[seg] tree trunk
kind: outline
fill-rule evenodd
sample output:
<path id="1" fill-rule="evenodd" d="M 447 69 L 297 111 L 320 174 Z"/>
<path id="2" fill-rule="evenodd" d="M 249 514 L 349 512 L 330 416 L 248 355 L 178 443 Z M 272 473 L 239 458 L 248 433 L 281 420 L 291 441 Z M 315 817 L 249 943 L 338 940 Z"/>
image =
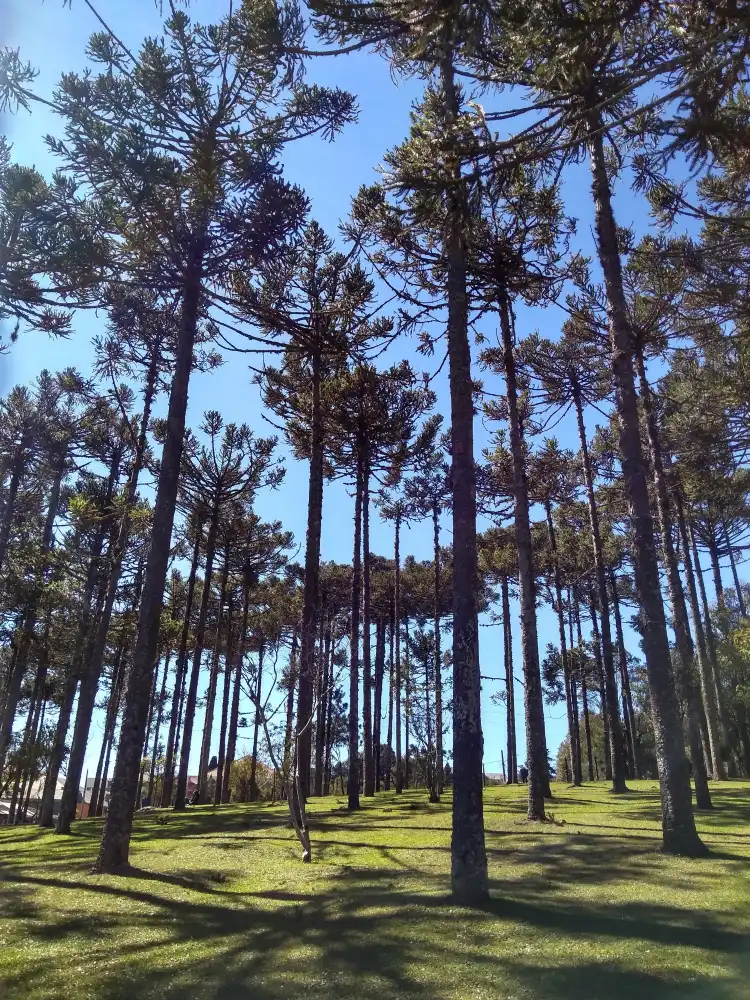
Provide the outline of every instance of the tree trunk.
<path id="1" fill-rule="evenodd" d="M 328 716 L 328 688 L 331 683 L 330 671 L 332 631 L 331 620 L 325 611 L 325 604 L 323 610 L 321 626 L 321 649 L 320 682 L 318 698 L 319 720 L 316 730 L 316 739 L 315 796 L 321 796 L 323 792 L 325 764 L 326 731 Z"/>
<path id="2" fill-rule="evenodd" d="M 444 787 L 443 730 L 442 667 L 441 632 L 440 628 L 441 612 L 441 574 L 439 508 L 436 503 L 432 510 L 433 526 L 434 593 L 434 673 L 435 695 L 435 729 L 436 751 L 436 784 L 438 797 L 442 794 Z"/>
<path id="3" fill-rule="evenodd" d="M 571 681 L 571 672 L 566 640 L 561 578 L 556 535 L 552 513 L 551 501 L 548 497 L 544 503 L 551 552 L 552 554 L 558 628 L 563 669 L 569 739 L 570 761 L 572 784 L 580 785 L 580 749 L 578 741 L 578 734 L 575 725 Z"/>
<path id="4" fill-rule="evenodd" d="M 637 350 L 636 355 L 642 400 L 648 434 L 652 467 L 656 492 L 663 562 L 666 570 L 672 612 L 678 664 L 677 685 L 685 704 L 689 746 L 692 763 L 697 808 L 712 809 L 701 736 L 701 704 L 694 678 L 694 648 L 689 626 L 686 603 L 673 542 L 673 528 L 660 440 L 642 350 Z"/>
<path id="5" fill-rule="evenodd" d="M 636 726 L 629 675 L 627 655 L 624 639 L 616 577 L 614 571 L 610 568 L 610 582 L 615 619 L 620 671 L 623 706 L 623 715 L 626 720 L 626 732 L 632 776 L 636 779 L 640 778 L 640 769 L 638 755 Z"/>
<path id="6" fill-rule="evenodd" d="M 468 305 L 465 238 L 466 208 L 459 153 L 450 153 L 446 165 L 449 183 L 446 189 L 446 227 L 443 247 L 446 264 L 447 330 L 451 408 L 451 466 L 453 537 L 453 741 L 454 763 L 451 856 L 451 885 L 453 897 L 459 903 L 474 904 L 489 898 L 483 815 L 482 782 L 483 741 L 481 719 L 481 682 L 477 638 L 477 600 L 476 479 L 474 457 L 474 404 L 468 326 Z M 447 43 L 440 68 L 446 131 L 451 135 L 458 122 L 460 113 L 451 45 Z"/>
<path id="7" fill-rule="evenodd" d="M 393 729 L 394 689 L 394 621 L 392 615 L 391 619 L 389 633 L 389 681 L 387 731 L 387 756 L 384 785 L 385 792 L 391 791 L 392 751 Z"/>
<path id="8" fill-rule="evenodd" d="M 608 715 L 606 709 L 605 678 L 600 636 L 596 607 L 596 599 L 593 587 L 589 586 L 588 595 L 589 611 L 592 624 L 592 642 L 597 672 L 603 729 L 605 776 L 607 781 L 612 781 L 611 750 L 611 745 Z"/>
<path id="9" fill-rule="evenodd" d="M 197 699 L 197 695 L 201 665 L 204 649 L 204 637 L 211 590 L 211 584 L 217 537 L 219 512 L 215 506 L 210 521 L 206 547 L 206 560 L 200 609 L 195 635 L 195 639 L 183 726 L 177 784 L 174 807 L 177 812 L 185 809 L 192 735 Z"/>
<path id="10" fill-rule="evenodd" d="M 730 562 L 731 569 L 735 587 L 736 596 L 740 613 L 743 618 L 747 617 L 745 604 L 733 550 L 726 522 L 722 520 L 722 530 Z"/>
<path id="11" fill-rule="evenodd" d="M 221 713 L 220 720 L 219 746 L 214 794 L 214 806 L 221 805 L 226 749 L 227 729 L 231 683 L 231 671 L 233 664 L 232 624 L 232 597 L 230 593 L 227 619 Z"/>
<path id="12" fill-rule="evenodd" d="M 99 799 L 99 790 L 103 780 L 102 775 L 104 764 L 113 736 L 119 704 L 122 680 L 124 673 L 123 659 L 125 652 L 125 642 L 121 641 L 116 651 L 112 671 L 110 693 L 107 705 L 103 738 L 91 793 L 89 815 L 93 816 L 98 815 L 96 804 Z"/>
<path id="13" fill-rule="evenodd" d="M 649 682 L 656 753 L 661 785 L 663 846 L 670 853 L 691 856 L 706 853 L 697 833 L 693 814 L 688 765 L 684 750 L 676 693 L 670 667 L 669 645 L 654 540 L 654 527 L 648 494 L 647 473 L 641 446 L 639 413 L 633 366 L 633 339 L 628 322 L 616 226 L 611 203 L 611 193 L 604 151 L 601 113 L 593 111 L 589 120 L 589 138 L 597 247 L 606 290 L 622 471 L 629 505 L 635 577 L 643 621 L 643 645 Z"/>
<path id="14" fill-rule="evenodd" d="M 161 460 L 144 587 L 138 618 L 137 635 L 110 797 L 109 811 L 95 868 L 99 871 L 114 871 L 127 864 L 133 817 L 133 805 L 139 770 L 138 755 L 142 746 L 148 710 L 148 700 L 158 640 L 162 602 L 170 552 L 184 439 L 189 383 L 200 304 L 205 239 L 201 234 L 190 249 L 182 302 L 181 328 L 178 341 L 166 425 L 167 429 Z"/>
<path id="15" fill-rule="evenodd" d="M 700 560 L 694 528 L 691 519 L 688 523 L 694 562 L 696 569 L 696 577 L 699 588 L 704 617 L 705 633 L 711 671 L 711 681 L 717 706 L 722 757 L 727 770 L 727 776 L 731 778 L 736 777 L 736 770 L 730 747 L 729 738 L 730 724 L 720 677 L 715 638 Z"/>
<path id="16" fill-rule="evenodd" d="M 254 703 L 255 703 L 254 724 L 250 780 L 250 791 L 251 801 L 258 801 L 259 797 L 257 785 L 257 760 L 259 729 L 262 712 L 262 688 L 264 652 L 264 642 L 261 637 L 259 644 L 258 653 L 258 665 Z"/>
<path id="17" fill-rule="evenodd" d="M 163 716 L 163 711 L 166 700 L 166 691 L 169 667 L 171 659 L 172 650 L 171 647 L 167 649 L 164 670 L 157 705 L 157 716 L 155 721 L 153 747 L 151 757 L 148 786 L 148 796 L 151 803 L 154 804 L 154 791 L 156 764 L 159 747 L 159 737 L 161 729 Z"/>
<path id="18" fill-rule="evenodd" d="M 371 655 L 371 563 L 369 522 L 370 518 L 370 473 L 369 458 L 364 463 L 362 507 L 363 531 L 363 647 L 363 682 L 362 689 L 363 705 L 362 709 L 363 731 L 363 789 L 365 797 L 372 797 L 375 793 L 374 759 L 372 749 L 372 678 Z"/>
<path id="19" fill-rule="evenodd" d="M 397 794 L 401 794 L 403 789 L 403 768 L 402 745 L 401 712 L 402 673 L 401 668 L 401 578 L 400 555 L 400 512 L 396 513 L 394 536 L 394 622 L 395 626 L 394 639 L 394 653 L 395 657 L 394 678 L 395 752 L 396 767 L 395 776 L 395 790 Z"/>
<path id="20" fill-rule="evenodd" d="M 188 648 L 193 601 L 201 547 L 203 521 L 199 518 L 194 526 L 195 530 L 195 539 L 187 588 L 185 613 L 175 669 L 175 683 L 172 699 L 169 728 L 166 749 L 161 801 L 161 807 L 166 808 L 171 805 L 174 777 L 174 766 L 176 751 L 177 732 L 181 711 L 182 695 L 187 664 Z"/>
<path id="21" fill-rule="evenodd" d="M 364 471 L 362 454 L 360 450 L 357 460 L 355 495 L 353 569 L 352 582 L 350 657 L 350 697 L 348 727 L 348 750 L 349 754 L 347 786 L 348 806 L 349 810 L 355 810 L 360 808 L 359 789 L 358 743 L 359 737 L 359 714 L 358 707 L 359 673 L 360 612 L 361 594 L 362 500 Z"/>
<path id="22" fill-rule="evenodd" d="M 683 561 L 685 569 L 693 628 L 696 636 L 699 678 L 708 734 L 709 749 L 714 780 L 725 780 L 726 774 L 722 755 L 721 736 L 715 692 L 699 603 L 687 529 L 680 490 L 677 488 L 672 491 L 675 498 L 676 513 L 681 542 Z"/>
<path id="23" fill-rule="evenodd" d="M 504 663 L 506 687 L 507 709 L 507 743 L 508 765 L 508 782 L 514 784 L 518 782 L 518 772 L 516 743 L 517 739 L 515 717 L 515 687 L 513 669 L 512 636 L 510 617 L 509 585 L 508 577 L 504 575 L 501 580 L 502 602 L 502 611 L 504 635 Z"/>
<path id="24" fill-rule="evenodd" d="M 323 490 L 324 438 L 321 398 L 321 372 L 322 360 L 320 350 L 315 350 L 312 359 L 312 398 L 310 460 L 303 602 L 299 688 L 297 715 L 298 736 L 297 743 L 299 783 L 306 796 L 310 790 L 311 721 L 313 687 L 315 634 L 319 607 L 319 585 Z"/>
<path id="25" fill-rule="evenodd" d="M 297 642 L 297 634 L 296 629 L 293 633 L 288 684 L 287 688 L 286 721 L 284 748 L 284 756 L 282 768 L 284 775 L 292 774 L 293 744 L 294 698 L 298 669 L 296 664 Z M 288 791 L 285 787 L 284 794 Z"/>
<path id="26" fill-rule="evenodd" d="M 386 622 L 384 618 L 379 618 L 376 623 L 374 698 L 373 731 L 373 753 L 376 793 L 381 787 L 381 738 L 382 716 L 382 699 L 385 668 L 385 652 Z"/>
<path id="27" fill-rule="evenodd" d="M 583 404 L 580 386 L 574 381 L 573 390 L 583 464 L 595 565 L 597 595 L 601 619 L 601 647 L 604 685 L 603 690 L 602 713 L 605 725 L 606 777 L 612 781 L 612 791 L 617 794 L 627 792 L 625 775 L 626 755 L 618 705 L 618 698 L 614 664 L 614 655 L 611 635 L 606 573 L 598 509 L 594 489 L 593 473 L 583 415 Z"/>
<path id="28" fill-rule="evenodd" d="M 580 609 L 578 599 L 573 594 L 573 599 L 575 603 L 575 613 L 577 632 L 578 647 L 580 654 L 580 673 L 585 734 L 587 754 L 588 774 L 588 779 L 591 783 L 595 780 L 594 763 L 588 701 L 588 695 L 586 673 L 586 665 L 580 617 Z M 572 640 L 572 623 L 571 625 L 571 642 Z M 569 602 L 571 597 L 569 591 Z"/>
<path id="29" fill-rule="evenodd" d="M 204 801 L 208 798 L 207 787 L 208 767 L 210 759 L 210 747 L 212 738 L 219 665 L 221 649 L 221 628 L 228 580 L 230 555 L 228 545 L 224 554 L 224 561 L 219 592 L 219 600 L 217 612 L 217 622 L 214 646 L 210 671 L 199 766 L 198 783 L 200 800 Z"/>
<path id="30" fill-rule="evenodd" d="M 249 582 L 246 578 L 243 584 L 243 611 L 237 650 L 234 680 L 224 772 L 222 783 L 222 802 L 227 804 L 230 800 L 230 789 L 231 767 L 235 759 L 241 688 L 241 678 L 246 646 L 246 640 L 249 611 L 250 589 Z M 296 633 L 295 631 L 292 648 L 292 662 L 296 651 Z"/>
<path id="31" fill-rule="evenodd" d="M 710 540 L 707 545 L 710 558 L 712 573 L 716 596 L 717 605 L 720 609 L 725 607 L 724 592 L 723 582 L 721 577 L 721 573 L 718 544 L 716 538 L 716 530 L 712 521 L 709 521 L 708 527 L 709 529 Z"/>
<path id="32" fill-rule="evenodd" d="M 519 411 L 511 311 L 505 292 L 501 289 L 498 296 L 506 381 L 511 453 L 513 462 L 514 530 L 517 553 L 521 602 L 522 651 L 525 691 L 526 741 L 528 777 L 528 820 L 545 820 L 544 798 L 548 793 L 549 778 L 539 657 L 536 609 L 536 585 L 530 524 L 528 487 L 525 465 L 523 431 Z"/>
<path id="33" fill-rule="evenodd" d="M 142 790 L 145 773 L 145 762 L 148 752 L 148 745 L 153 717 L 156 705 L 159 664 L 161 660 L 161 650 L 158 650 L 156 655 L 154 668 L 152 689 L 147 721 L 144 736 L 144 741 L 141 753 L 141 764 L 139 772 L 139 777 L 135 800 L 135 810 L 142 808 Z"/>
<path id="34" fill-rule="evenodd" d="M 411 669 L 409 645 L 409 620 L 407 616 L 404 625 L 404 665 L 403 674 L 404 700 L 404 735 L 403 758 L 403 778 L 404 788 L 410 788 L 410 735 L 411 713 Z"/>

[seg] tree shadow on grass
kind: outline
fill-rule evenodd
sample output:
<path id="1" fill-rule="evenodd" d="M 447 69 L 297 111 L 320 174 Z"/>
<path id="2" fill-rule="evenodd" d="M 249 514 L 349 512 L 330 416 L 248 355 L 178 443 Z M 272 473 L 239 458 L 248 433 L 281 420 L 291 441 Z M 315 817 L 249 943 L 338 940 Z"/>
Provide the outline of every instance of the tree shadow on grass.
<path id="1" fill-rule="evenodd" d="M 102 922 L 99 936 L 88 936 L 84 917 L 59 921 L 51 936 L 88 939 L 92 957 L 82 987 L 99 1000 L 157 998 L 188 1000 L 198 995 L 225 1000 L 279 1000 L 301 994 L 312 1000 L 342 1000 L 346 998 L 435 997 L 435 983 L 460 995 L 517 995 L 520 987 L 539 1000 L 599 1000 L 637 996 L 642 1000 L 671 1000 L 684 995 L 723 1000 L 740 995 L 720 985 L 696 972 L 691 980 L 689 957 L 682 976 L 636 972 L 617 956 L 608 962 L 560 967 L 546 961 L 551 941 L 569 941 L 572 957 L 579 942 L 601 941 L 610 956 L 613 948 L 629 949 L 635 962 L 640 944 L 706 950 L 728 962 L 750 950 L 750 935 L 738 932 L 719 916 L 648 903 L 614 903 L 551 896 L 547 885 L 500 880 L 493 882 L 493 899 L 484 907 L 458 910 L 449 903 L 447 875 L 379 869 L 346 869 L 330 875 L 330 890 L 313 896 L 289 890 L 199 893 L 182 878 L 135 871 L 127 878 L 75 881 L 16 873 L 15 886 L 25 891 L 54 888 L 70 891 L 81 906 L 97 906 L 90 919 Z M 529 965 L 518 961 L 517 941 L 522 940 Z M 43 899 L 39 900 L 36 922 L 46 922 Z M 456 930 L 461 927 L 461 948 L 456 951 Z M 96 957 L 106 952 L 110 960 L 96 964 Z M 182 953 L 195 957 L 181 963 Z M 53 975 L 52 968 L 34 974 Z M 139 934 L 128 934 L 136 923 Z"/>

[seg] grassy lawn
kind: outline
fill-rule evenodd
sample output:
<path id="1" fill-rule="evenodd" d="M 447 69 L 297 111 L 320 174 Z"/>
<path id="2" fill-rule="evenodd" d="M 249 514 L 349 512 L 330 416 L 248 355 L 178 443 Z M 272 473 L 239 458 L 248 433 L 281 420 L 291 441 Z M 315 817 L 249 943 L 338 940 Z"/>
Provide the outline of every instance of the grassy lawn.
<path id="1" fill-rule="evenodd" d="M 351 817 L 337 797 L 311 803 L 314 863 L 303 865 L 283 806 L 198 807 L 180 817 L 158 812 L 137 821 L 132 872 L 127 876 L 89 876 L 100 833 L 100 821 L 81 821 L 68 839 L 32 828 L 0 831 L 0 994 L 1 998 L 141 1000 L 148 998 L 234 1000 L 422 998 L 570 1000 L 737 1000 L 750 996 L 750 783 L 713 785 L 716 810 L 698 821 L 713 856 L 700 862 L 671 859 L 659 853 L 658 788 L 654 782 L 633 782 L 631 794 L 615 801 L 600 784 L 578 790 L 556 785 L 552 822 L 541 826 L 525 822 L 523 788 L 492 788 L 484 798 L 493 901 L 482 909 L 458 910 L 448 900 L 450 803 L 430 807 L 423 793 L 385 794 Z"/>

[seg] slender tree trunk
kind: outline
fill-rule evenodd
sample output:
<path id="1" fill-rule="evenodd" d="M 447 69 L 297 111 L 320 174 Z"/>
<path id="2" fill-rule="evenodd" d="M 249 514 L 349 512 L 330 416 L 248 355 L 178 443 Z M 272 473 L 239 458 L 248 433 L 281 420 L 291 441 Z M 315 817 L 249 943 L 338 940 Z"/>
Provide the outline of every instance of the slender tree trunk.
<path id="1" fill-rule="evenodd" d="M 222 788 L 223 784 L 229 707 L 231 683 L 231 672 L 233 663 L 232 642 L 232 598 L 230 593 L 227 619 L 221 713 L 220 720 L 219 746 L 214 794 L 214 805 L 219 806 L 222 801 Z"/>
<path id="2" fill-rule="evenodd" d="M 218 527 L 219 510 L 215 505 L 211 518 L 206 545 L 206 561 L 201 602 L 195 636 L 195 642 L 185 709 L 174 808 L 177 812 L 186 808 L 186 796 L 192 736 L 201 664 L 204 650 L 204 637 L 211 590 L 211 585 Z"/>
<path id="3" fill-rule="evenodd" d="M 618 698 L 614 662 L 614 654 L 610 626 L 606 573 L 598 509 L 594 488 L 594 479 L 583 415 L 583 402 L 579 383 L 574 382 L 573 391 L 583 463 L 594 557 L 596 586 L 601 619 L 601 648 L 604 684 L 603 689 L 602 711 L 605 727 L 606 778 L 613 781 L 612 792 L 619 793 L 627 792 L 625 775 L 626 755 L 618 704 Z"/>
<path id="4" fill-rule="evenodd" d="M 432 511 L 433 525 L 434 596 L 434 606 L 433 610 L 434 626 L 435 729 L 436 747 L 436 783 L 438 796 L 442 794 L 444 787 L 443 728 L 442 667 L 441 632 L 440 628 L 441 612 L 441 573 L 439 507 L 435 504 Z"/>
<path id="5" fill-rule="evenodd" d="M 326 615 L 324 606 L 322 615 L 321 630 L 321 652 L 320 681 L 318 697 L 319 720 L 316 729 L 316 742 L 315 795 L 320 797 L 323 793 L 325 770 L 325 754 L 328 702 L 327 693 L 331 680 L 329 675 L 331 654 L 332 629 L 330 616 Z"/>
<path id="6" fill-rule="evenodd" d="M 127 864 L 132 827 L 134 798 L 139 772 L 139 753 L 142 746 L 148 710 L 148 698 L 158 641 L 159 623 L 171 544 L 184 439 L 188 392 L 194 345 L 200 309 L 203 263 L 207 241 L 201 233 L 190 249 L 182 300 L 181 328 L 178 341 L 166 423 L 167 430 L 161 460 L 144 587 L 138 618 L 137 635 L 110 797 L 109 811 L 95 868 L 99 871 L 114 871 Z"/>
<path id="7" fill-rule="evenodd" d="M 736 596 L 740 613 L 743 618 L 747 617 L 746 609 L 732 544 L 730 538 L 726 522 L 722 520 L 722 530 L 730 562 L 731 569 L 735 587 Z"/>
<path id="8" fill-rule="evenodd" d="M 381 738 L 382 716 L 382 701 L 385 666 L 385 655 L 386 621 L 382 618 L 378 618 L 376 625 L 376 637 L 374 697 L 373 734 L 373 751 L 376 792 L 381 790 Z"/>
<path id="9" fill-rule="evenodd" d="M 701 736 L 701 720 L 702 708 L 694 676 L 695 653 L 689 626 L 686 603 L 673 541 L 673 527 L 660 441 L 642 350 L 637 350 L 636 355 L 643 408 L 645 413 L 656 494 L 663 560 L 667 575 L 677 653 L 677 686 L 685 703 L 687 728 L 697 805 L 700 809 L 712 809 Z"/>
<path id="10" fill-rule="evenodd" d="M 510 447 L 513 463 L 514 529 L 518 561 L 521 602 L 522 649 L 525 690 L 526 744 L 528 772 L 528 819 L 542 821 L 545 817 L 544 799 L 549 790 L 549 780 L 538 644 L 536 609 L 536 586 L 529 511 L 528 487 L 525 464 L 523 434 L 519 411 L 511 311 L 504 290 L 500 290 L 498 298 L 501 325 L 510 433 Z"/>
<path id="11" fill-rule="evenodd" d="M 504 663 L 506 687 L 507 709 L 507 742 L 508 764 L 508 782 L 514 784 L 518 782 L 518 775 L 516 743 L 517 739 L 515 717 L 515 687 L 513 669 L 512 636 L 510 617 L 509 583 L 508 577 L 504 575 L 501 580 L 504 651 Z"/>
<path id="12" fill-rule="evenodd" d="M 671 491 L 674 497 L 684 565 L 693 627 L 696 639 L 699 678 L 708 734 L 709 751 L 714 780 L 723 780 L 727 777 L 722 756 L 721 737 L 715 693 L 706 643 L 706 635 L 703 627 L 684 512 L 680 490 L 678 488 Z"/>
<path id="13" fill-rule="evenodd" d="M 153 681 L 150 704 L 144 738 L 144 742 L 141 754 L 141 763 L 138 783 L 135 801 L 135 810 L 142 808 L 142 790 L 145 773 L 145 762 L 148 752 L 148 746 L 153 718 L 156 707 L 158 680 L 159 664 L 161 660 L 161 650 L 157 650 L 156 659 L 153 676 Z"/>
<path id="14" fill-rule="evenodd" d="M 626 731 L 632 776 L 636 779 L 640 778 L 640 770 L 637 745 L 636 726 L 629 675 L 627 655 L 625 644 L 616 578 L 613 570 L 610 568 L 610 581 L 616 628 L 623 706 L 623 714 L 626 721 Z"/>
<path id="15" fill-rule="evenodd" d="M 34 742 L 31 749 L 31 756 L 26 769 L 22 794 L 21 816 L 25 819 L 28 815 L 33 784 L 39 779 L 39 741 L 43 731 L 47 705 L 47 700 L 43 699 L 40 706 L 40 710 L 35 729 Z"/>
<path id="16" fill-rule="evenodd" d="M 166 700 L 166 691 L 168 675 L 172 651 L 171 646 L 167 650 L 163 675 L 157 703 L 157 714 L 155 722 L 154 731 L 153 747 L 151 755 L 148 786 L 148 796 L 149 800 L 153 805 L 154 799 L 154 790 L 156 763 L 158 754 L 159 744 L 159 737 L 162 723 L 163 711 Z"/>
<path id="17" fill-rule="evenodd" d="M 96 804 L 99 798 L 99 790 L 102 783 L 102 773 L 105 759 L 113 737 L 119 703 L 122 679 L 124 674 L 123 661 L 125 650 L 125 642 L 121 641 L 116 651 L 113 664 L 110 693 L 107 705 L 103 738 L 91 793 L 89 814 L 93 816 L 98 815 L 96 811 Z"/>
<path id="18" fill-rule="evenodd" d="M 359 789 L 359 713 L 358 708 L 359 674 L 360 612 L 361 595 L 362 501 L 364 471 L 363 464 L 363 457 L 360 451 L 357 461 L 355 496 L 353 572 L 352 581 L 350 660 L 350 695 L 348 730 L 348 748 L 349 754 L 347 788 L 348 804 L 349 810 L 355 810 L 360 808 Z"/>
<path id="19" fill-rule="evenodd" d="M 599 627 L 596 606 L 596 597 L 593 587 L 589 586 L 588 598 L 590 615 L 592 624 L 592 642 L 597 672 L 603 729 L 605 775 L 606 780 L 612 780 L 611 754 L 611 745 L 608 715 L 606 709 L 605 678 Z"/>
<path id="20" fill-rule="evenodd" d="M 285 740 L 284 744 L 285 750 L 283 764 L 283 771 L 286 776 L 292 774 L 294 705 L 294 695 L 298 673 L 298 667 L 296 663 L 297 645 L 297 633 L 295 629 L 292 641 L 289 676 L 287 691 Z M 285 796 L 288 790 L 285 786 L 284 792 Z"/>
<path id="21" fill-rule="evenodd" d="M 254 725 L 250 780 L 250 791 L 251 801 L 258 801 L 259 795 L 257 784 L 257 760 L 259 729 L 262 711 L 262 688 L 264 652 L 264 642 L 261 637 L 259 644 L 258 653 L 258 668 L 256 681 Z"/>
<path id="22" fill-rule="evenodd" d="M 221 650 L 221 627 L 226 595 L 229 571 L 230 552 L 227 545 L 224 555 L 224 561 L 219 592 L 219 602 L 217 612 L 217 624 L 207 693 L 205 717 L 199 764 L 198 784 L 200 800 L 204 801 L 208 798 L 207 785 L 208 769 L 210 758 L 210 747 L 212 739 L 219 665 Z"/>
<path id="23" fill-rule="evenodd" d="M 403 788 L 403 767 L 401 717 L 401 700 L 402 682 L 401 659 L 401 578 L 400 555 L 400 513 L 396 513 L 394 539 L 394 570 L 395 574 L 394 589 L 394 653 L 395 657 L 394 666 L 394 680 L 395 748 L 396 769 L 395 774 L 395 791 L 401 795 Z"/>
<path id="24" fill-rule="evenodd" d="M 605 285 L 610 332 L 622 470 L 629 505 L 635 578 L 643 622 L 643 645 L 648 673 L 656 753 L 661 785 L 663 840 L 664 849 L 671 853 L 690 856 L 706 853 L 695 828 L 687 760 L 684 751 L 677 699 L 670 667 L 669 644 L 654 541 L 654 527 L 648 493 L 646 464 L 642 453 L 638 402 L 633 367 L 633 340 L 628 321 L 617 235 L 605 158 L 601 113 L 593 110 L 589 120 L 590 134 L 589 139 L 597 247 Z"/>
<path id="25" fill-rule="evenodd" d="M 581 625 L 579 601 L 575 597 L 575 614 L 577 630 L 578 647 L 581 659 L 581 678 L 582 704 L 584 715 L 584 725 L 587 751 L 588 779 L 591 783 L 595 780 L 594 759 L 592 749 L 592 742 L 588 701 L 588 695 L 586 673 L 586 667 Z"/>
<path id="26" fill-rule="evenodd" d="M 247 628 L 249 612 L 250 588 L 247 578 L 243 584 L 243 609 L 234 670 L 234 678 L 224 774 L 222 781 L 222 803 L 230 802 L 231 786 L 230 788 L 231 768 L 235 760 L 237 735 L 238 728 L 242 670 L 246 647 Z M 292 664 L 296 654 L 296 632 L 295 630 L 292 646 Z M 290 683 L 294 688 L 294 680 L 290 678 Z"/>
<path id="27" fill-rule="evenodd" d="M 78 622 L 73 655 L 64 684 L 54 741 L 47 770 L 39 818 L 40 827 L 51 828 L 53 824 L 54 804 L 59 774 L 66 752 L 66 740 L 85 650 L 89 636 L 94 596 L 100 573 L 100 564 L 106 531 L 105 521 L 102 521 L 97 528 L 93 541 L 82 602 L 81 616 Z M 111 468 L 105 501 L 108 507 L 115 487 L 115 470 Z"/>
<path id="28" fill-rule="evenodd" d="M 703 610 L 706 642 L 711 675 L 711 684 L 716 702 L 719 726 L 719 736 L 721 748 L 721 756 L 726 769 L 727 776 L 731 778 L 736 777 L 736 771 L 729 744 L 729 719 L 721 683 L 719 669 L 715 638 L 700 560 L 692 521 L 688 521 L 688 525 L 694 562 L 696 570 L 695 574 L 699 589 Z"/>
<path id="29" fill-rule="evenodd" d="M 558 627 L 563 668 L 569 738 L 571 777 L 574 784 L 580 784 L 580 771 L 578 735 L 574 721 L 571 680 L 571 672 L 566 640 L 561 578 L 556 535 L 552 513 L 551 501 L 548 497 L 544 505 L 545 509 L 550 547 L 552 555 Z"/>
<path id="30" fill-rule="evenodd" d="M 42 702 L 41 690 L 46 674 L 46 664 L 41 656 L 38 664 L 28 710 L 27 719 L 21 742 L 19 757 L 12 781 L 13 785 L 9 807 L 8 822 L 10 826 L 17 821 L 16 816 L 17 806 L 22 805 L 21 787 L 22 779 L 30 753 L 32 744 L 36 738 L 36 730 Z M 18 818 L 19 823 L 24 818 Z"/>
<path id="31" fill-rule="evenodd" d="M 722 582 L 719 554 L 719 549 L 716 537 L 716 529 L 712 521 L 709 521 L 709 533 L 710 540 L 707 545 L 710 559 L 717 604 L 719 608 L 725 608 L 723 580 Z"/>
<path id="32" fill-rule="evenodd" d="M 175 683 L 172 698 L 169 728 L 166 749 L 161 801 L 161 808 L 168 808 L 172 803 L 172 797 L 177 740 L 177 733 L 181 711 L 181 703 L 187 664 L 189 634 L 202 537 L 202 522 L 199 518 L 194 526 L 195 538 L 187 587 L 185 613 L 175 669 Z"/>
<path id="33" fill-rule="evenodd" d="M 366 459 L 364 467 L 362 507 L 363 557 L 363 685 L 362 693 L 363 701 L 362 715 L 363 725 L 363 763 L 364 767 L 363 784 L 364 797 L 372 797 L 375 793 L 374 759 L 372 745 L 372 676 L 371 653 L 371 570 L 370 535 L 370 470 L 369 459 Z"/>
<path id="34" fill-rule="evenodd" d="M 403 770 L 404 782 L 404 787 L 409 788 L 409 750 L 410 744 L 409 740 L 411 695 L 410 678 L 409 630 L 409 620 L 407 616 L 405 620 L 405 657 L 404 664 L 405 668 L 404 673 L 404 719 L 405 723 L 404 742 L 404 766 Z"/>
<path id="35" fill-rule="evenodd" d="M 313 689 L 315 633 L 319 606 L 319 585 L 323 490 L 324 436 L 321 399 L 321 374 L 322 360 L 320 350 L 316 349 L 312 357 L 312 402 L 307 524 L 300 665 L 299 692 L 297 714 L 298 737 L 297 742 L 299 784 L 307 796 L 310 788 L 311 735 L 311 720 Z"/>
<path id="36" fill-rule="evenodd" d="M 389 693 L 387 725 L 387 757 L 384 786 L 386 791 L 391 791 L 391 776 L 393 761 L 392 743 L 393 739 L 393 719 L 395 678 L 394 673 L 395 662 L 394 651 L 394 618 L 391 614 L 389 633 Z"/>
<path id="37" fill-rule="evenodd" d="M 334 732 L 333 725 L 333 713 L 334 673 L 333 650 L 329 657 L 329 678 L 327 692 L 326 724 L 325 743 L 325 758 L 323 792 L 324 796 L 330 794 L 333 741 Z"/>
<path id="38" fill-rule="evenodd" d="M 447 160 L 446 221 L 444 252 L 446 264 L 447 326 L 451 412 L 451 472 L 454 558 L 453 565 L 453 741 L 454 764 L 451 857 L 451 886 L 454 899 L 460 903 L 473 904 L 488 899 L 488 884 L 483 815 L 482 784 L 483 741 L 481 719 L 481 682 L 476 631 L 478 578 L 476 528 L 476 480 L 474 458 L 474 404 L 468 326 L 468 306 L 465 233 L 466 207 L 459 154 L 450 153 Z M 451 45 L 447 41 L 440 69 L 446 131 L 450 134 L 458 122 L 460 113 Z"/>

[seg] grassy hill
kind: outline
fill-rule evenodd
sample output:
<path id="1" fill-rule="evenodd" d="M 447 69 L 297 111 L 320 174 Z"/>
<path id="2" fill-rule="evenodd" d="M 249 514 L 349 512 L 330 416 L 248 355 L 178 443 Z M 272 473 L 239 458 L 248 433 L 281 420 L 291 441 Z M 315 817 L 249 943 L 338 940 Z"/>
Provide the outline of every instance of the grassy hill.
<path id="1" fill-rule="evenodd" d="M 713 785 L 716 809 L 698 820 L 712 857 L 698 861 L 677 860 L 660 854 L 658 786 L 652 782 L 633 782 L 630 795 L 616 800 L 599 784 L 578 790 L 556 785 L 550 823 L 530 826 L 524 819 L 524 788 L 489 788 L 484 799 L 493 901 L 482 909 L 458 910 L 448 900 L 450 801 L 430 807 L 424 793 L 383 794 L 352 816 L 337 797 L 311 802 L 310 813 L 314 852 L 312 865 L 303 865 L 283 806 L 251 805 L 194 808 L 182 816 L 158 812 L 137 820 L 132 873 L 117 877 L 88 875 L 101 831 L 100 820 L 79 822 L 68 839 L 32 828 L 0 829 L 0 996 L 4 998 L 126 1000 L 296 1000 L 384 1000 L 396 997 L 455 1000 L 740 1000 L 750 993 L 750 783 Z"/>

